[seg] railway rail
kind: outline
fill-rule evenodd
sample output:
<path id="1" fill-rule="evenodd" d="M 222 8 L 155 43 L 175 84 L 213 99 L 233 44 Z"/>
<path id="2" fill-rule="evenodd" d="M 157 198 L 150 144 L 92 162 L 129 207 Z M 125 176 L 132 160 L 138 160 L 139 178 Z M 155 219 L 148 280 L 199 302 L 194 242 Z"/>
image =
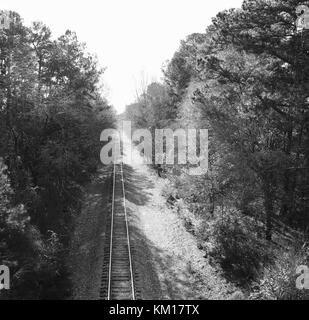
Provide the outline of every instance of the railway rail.
<path id="1" fill-rule="evenodd" d="M 110 218 L 108 219 L 104 250 L 103 265 L 102 281 L 100 293 L 100 298 L 107 300 L 136 300 L 135 273 L 134 275 L 132 254 L 130 238 L 130 234 L 126 204 L 126 198 L 123 169 L 123 163 L 121 162 L 113 166 L 113 168 L 111 210 Z"/>

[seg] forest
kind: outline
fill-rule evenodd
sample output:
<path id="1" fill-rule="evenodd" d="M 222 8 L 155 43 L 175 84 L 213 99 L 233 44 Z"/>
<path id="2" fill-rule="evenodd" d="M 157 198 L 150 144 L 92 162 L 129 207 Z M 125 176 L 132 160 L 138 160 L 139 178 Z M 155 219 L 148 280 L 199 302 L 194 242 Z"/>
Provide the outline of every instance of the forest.
<path id="1" fill-rule="evenodd" d="M 151 169 L 169 184 L 163 195 L 169 207 L 177 213 L 187 230 L 198 242 L 198 246 L 215 270 L 237 289 L 234 299 L 263 300 L 309 300 L 309 285 L 308 277 L 298 284 L 300 266 L 309 266 L 309 27 L 299 28 L 297 22 L 306 12 L 296 10 L 301 5 L 309 6 L 306 0 L 244 0 L 241 8 L 222 11 L 213 18 L 210 25 L 205 24 L 205 32 L 188 35 L 168 62 L 162 67 L 164 81 L 145 84 L 138 93 L 135 102 L 127 106 L 124 114 L 119 115 L 105 97 L 102 82 L 105 70 L 73 31 L 67 31 L 60 37 L 54 38 L 49 27 L 38 21 L 27 27 L 18 13 L 10 11 L 11 28 L 0 30 L 0 262 L 10 268 L 12 290 L 0 290 L 0 299 L 70 299 L 72 294 L 71 274 L 67 264 L 75 221 L 80 216 L 85 188 L 97 174 L 100 163 L 100 135 L 102 130 L 116 127 L 117 120 L 131 120 L 135 128 L 162 129 L 209 129 L 209 168 L 206 174 L 195 176 L 187 174 L 188 165 L 151 165 Z"/>
<path id="2" fill-rule="evenodd" d="M 132 121 L 137 128 L 209 129 L 209 170 L 207 174 L 195 177 L 185 174 L 185 166 L 163 165 L 162 176 L 170 181 L 172 187 L 165 191 L 167 200 L 183 219 L 188 230 L 199 239 L 200 248 L 223 273 L 226 279 L 240 287 L 239 297 L 254 299 L 309 299 L 308 291 L 296 289 L 297 267 L 308 264 L 309 206 L 309 30 L 305 28 L 299 29 L 296 22 L 299 18 L 296 8 L 301 5 L 306 5 L 306 1 L 292 0 L 245 0 L 241 8 L 228 10 L 219 13 L 203 33 L 193 33 L 183 40 L 171 60 L 163 67 L 164 83 L 154 82 L 144 86 L 133 104 L 128 106 L 123 117 Z"/>
<path id="3" fill-rule="evenodd" d="M 96 57 L 88 52 L 85 44 L 79 42 L 75 33 L 67 30 L 60 38 L 54 39 L 49 28 L 42 23 L 35 23 L 30 27 L 26 27 L 18 13 L 10 12 L 11 28 L 0 30 L 0 217 L 0 256 L 2 263 L 10 268 L 12 290 L 2 290 L 0 294 L 1 299 L 67 299 L 71 293 L 70 275 L 65 260 L 67 255 L 75 217 L 79 215 L 84 186 L 89 182 L 99 166 L 100 135 L 101 131 L 114 125 L 115 119 L 115 110 L 109 104 L 102 93 L 101 75 L 105 72 L 98 64 Z"/>

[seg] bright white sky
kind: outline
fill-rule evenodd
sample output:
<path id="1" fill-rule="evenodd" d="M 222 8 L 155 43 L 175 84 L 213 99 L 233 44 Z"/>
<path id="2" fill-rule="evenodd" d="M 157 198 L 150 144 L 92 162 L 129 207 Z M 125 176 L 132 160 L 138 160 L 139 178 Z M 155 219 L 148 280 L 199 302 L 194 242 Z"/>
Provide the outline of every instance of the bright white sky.
<path id="1" fill-rule="evenodd" d="M 41 21 L 50 27 L 55 37 L 61 35 L 68 29 L 76 31 L 80 41 L 86 42 L 90 52 L 97 54 L 101 66 L 107 67 L 104 77 L 108 99 L 120 113 L 126 105 L 133 102 L 136 96 L 136 91 L 140 88 L 142 80 L 160 80 L 162 76 L 161 70 L 164 63 L 171 58 L 179 46 L 180 41 L 190 34 L 196 32 L 204 32 L 212 17 L 221 10 L 241 6 L 242 0 L 128 0 L 90 0 L 86 1 L 66 0 L 1 0 L 0 9 L 7 10 L 13 10 L 19 13 L 27 25 L 34 21 Z"/>

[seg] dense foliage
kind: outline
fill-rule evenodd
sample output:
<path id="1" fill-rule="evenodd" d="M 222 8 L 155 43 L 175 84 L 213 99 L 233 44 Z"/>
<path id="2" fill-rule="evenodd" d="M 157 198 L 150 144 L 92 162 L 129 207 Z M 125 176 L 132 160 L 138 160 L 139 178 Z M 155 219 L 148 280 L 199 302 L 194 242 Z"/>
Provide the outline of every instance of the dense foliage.
<path id="1" fill-rule="evenodd" d="M 182 198 L 198 219 L 202 219 L 205 227 L 195 231 L 201 238 L 212 243 L 211 254 L 224 270 L 227 276 L 242 286 L 261 281 L 261 293 L 265 287 L 265 274 L 275 274 L 279 264 L 290 265 L 284 257 L 299 256 L 290 252 L 301 248 L 301 255 L 306 262 L 309 220 L 309 36 L 309 30 L 299 30 L 296 24 L 297 18 L 296 7 L 309 3 L 298 0 L 245 0 L 241 8 L 222 12 L 217 15 L 204 34 L 193 34 L 183 41 L 179 49 L 164 70 L 165 84 L 151 84 L 134 106 L 127 109 L 127 116 L 140 125 L 150 125 L 156 127 L 208 128 L 210 133 L 209 172 L 202 177 L 190 177 L 180 170 L 177 177 L 170 175 L 174 184 L 173 199 Z M 260 295 L 267 298 L 294 297 L 299 298 L 293 287 L 293 293 Z M 295 271 L 286 266 L 290 290 L 296 278 Z M 282 281 L 274 275 L 275 286 L 282 290 Z"/>
<path id="2" fill-rule="evenodd" d="M 14 21 L 10 29 L 0 30 L 0 217 L 0 254 L 1 262 L 10 267 L 12 283 L 10 291 L 0 293 L 3 298 L 21 298 L 36 299 L 65 298 L 69 293 L 70 287 L 64 258 L 68 247 L 73 219 L 80 211 L 82 189 L 96 171 L 99 160 L 99 138 L 101 130 L 112 125 L 114 121 L 114 111 L 100 94 L 100 77 L 103 71 L 99 67 L 94 56 L 86 52 L 85 45 L 79 42 L 75 33 L 68 31 L 62 36 L 54 40 L 48 27 L 41 23 L 34 23 L 31 28 L 24 26 L 19 15 L 11 12 Z"/>

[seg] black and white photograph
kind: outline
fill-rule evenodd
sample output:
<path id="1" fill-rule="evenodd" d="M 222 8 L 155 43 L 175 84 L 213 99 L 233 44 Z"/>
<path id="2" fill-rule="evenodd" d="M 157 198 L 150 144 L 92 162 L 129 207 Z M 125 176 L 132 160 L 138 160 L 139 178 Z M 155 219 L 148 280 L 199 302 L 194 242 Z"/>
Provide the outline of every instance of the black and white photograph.
<path id="1" fill-rule="evenodd" d="M 205 304 L 209 301 L 246 301 L 309 300 L 309 1 L 297 0 L 112 0 L 75 1 L 71 0 L 0 0 L 0 300 L 78 301 L 95 299 L 105 316 L 120 316 L 124 319 L 170 316 L 197 318 L 205 314 Z"/>

